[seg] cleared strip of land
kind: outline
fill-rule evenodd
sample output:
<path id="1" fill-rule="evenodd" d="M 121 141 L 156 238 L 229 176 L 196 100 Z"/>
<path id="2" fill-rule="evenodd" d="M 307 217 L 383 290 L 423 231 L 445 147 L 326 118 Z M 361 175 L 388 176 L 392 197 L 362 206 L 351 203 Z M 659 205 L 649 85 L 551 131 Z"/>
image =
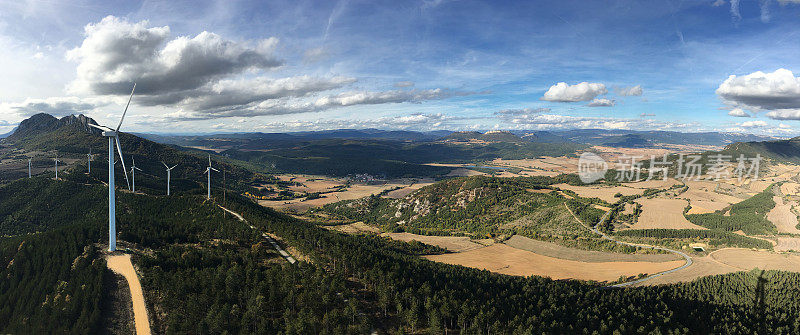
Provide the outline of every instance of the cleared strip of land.
<path id="1" fill-rule="evenodd" d="M 434 261 L 471 267 L 509 275 L 528 276 L 534 275 L 548 277 L 555 279 L 574 279 L 604 281 L 612 281 L 617 279 L 621 276 L 635 276 L 642 273 L 651 274 L 673 269 L 684 264 L 683 260 L 660 262 L 583 262 L 550 257 L 519 249 L 503 244 L 495 244 L 490 246 L 459 253 L 423 256 Z"/>
<path id="2" fill-rule="evenodd" d="M 409 242 L 415 240 L 425 244 L 434 245 L 448 250 L 454 252 L 462 252 L 481 248 L 484 246 L 482 245 L 471 241 L 469 237 L 441 236 L 429 236 L 413 234 L 404 232 L 405 233 L 385 233 L 381 236 L 388 236 L 393 239 Z"/>
<path id="3" fill-rule="evenodd" d="M 678 260 L 682 260 L 682 257 L 672 254 L 629 254 L 582 250 L 563 246 L 550 242 L 540 241 L 517 235 L 504 242 L 504 243 L 515 248 L 530 251 L 540 255 L 562 259 L 586 262 L 619 262 L 623 261 L 630 262 L 666 262 Z"/>

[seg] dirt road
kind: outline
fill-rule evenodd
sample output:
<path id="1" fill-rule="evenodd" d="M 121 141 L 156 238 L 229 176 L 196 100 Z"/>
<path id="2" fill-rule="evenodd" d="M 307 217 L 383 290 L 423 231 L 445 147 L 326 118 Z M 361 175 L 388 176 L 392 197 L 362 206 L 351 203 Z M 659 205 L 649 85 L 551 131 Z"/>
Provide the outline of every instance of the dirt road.
<path id="1" fill-rule="evenodd" d="M 582 225 L 596 234 L 600 235 L 602 238 L 610 240 L 618 244 L 622 245 L 666 251 L 675 254 L 684 258 L 686 263 L 681 266 L 670 270 L 661 272 L 636 280 L 628 282 L 612 285 L 609 287 L 625 287 L 638 284 L 652 279 L 684 269 L 692 265 L 692 258 L 680 251 L 656 246 L 630 243 L 617 240 L 593 227 L 590 227 L 581 221 L 572 211 L 565 202 L 564 205 L 577 221 L 581 223 Z M 602 223 L 610 212 L 606 212 L 606 214 L 598 221 Z"/>
<path id="2" fill-rule="evenodd" d="M 151 334 L 150 326 L 147 314 L 147 311 L 144 299 L 143 292 L 139 279 L 132 264 L 130 254 L 122 254 L 120 255 L 111 255 L 106 258 L 108 268 L 124 277 L 128 283 L 132 299 L 135 325 L 137 335 Z"/>
<path id="3" fill-rule="evenodd" d="M 270 243 L 277 252 L 291 264 L 296 264 L 296 259 L 291 255 L 281 248 L 275 240 L 266 233 L 260 234 Z M 220 205 L 218 205 L 220 208 L 236 217 L 241 221 L 249 225 L 250 229 L 257 230 L 255 226 L 249 224 L 243 217 L 243 216 Z"/>

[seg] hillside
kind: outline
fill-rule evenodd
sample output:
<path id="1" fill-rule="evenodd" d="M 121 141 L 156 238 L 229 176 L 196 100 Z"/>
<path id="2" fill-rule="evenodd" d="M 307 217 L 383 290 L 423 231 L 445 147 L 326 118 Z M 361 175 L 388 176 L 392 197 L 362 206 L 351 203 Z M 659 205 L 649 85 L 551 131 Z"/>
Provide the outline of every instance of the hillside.
<path id="1" fill-rule="evenodd" d="M 740 142 L 731 144 L 725 147 L 722 153 L 736 157 L 743 153 L 747 157 L 754 157 L 758 154 L 765 158 L 778 162 L 795 163 L 800 163 L 800 138 L 793 138 L 786 140 L 765 141 L 757 142 Z"/>
<path id="2" fill-rule="evenodd" d="M 95 156 L 92 166 L 92 177 L 106 181 L 108 141 L 99 134 L 99 130 L 87 124 L 97 124 L 94 120 L 83 115 L 71 115 L 59 119 L 47 114 L 37 114 L 23 121 L 14 133 L 1 141 L 8 150 L 0 150 L 0 158 L 10 158 L 18 163 L 0 166 L 0 170 L 15 169 L 19 170 L 17 174 L 0 173 L 0 177 L 7 175 L 19 177 L 27 175 L 27 158 L 34 158 L 34 167 L 42 167 L 46 170 L 52 166 L 52 159 L 56 154 L 63 159 L 71 160 L 71 171 L 86 172 L 86 154 L 91 150 Z M 126 133 L 120 133 L 120 140 L 125 156 L 126 167 L 130 167 L 133 159 L 143 171 L 137 174 L 137 190 L 148 190 L 155 193 L 163 192 L 166 176 L 162 162 L 177 166 L 172 172 L 172 185 L 178 190 L 185 190 L 202 187 L 203 174 L 208 163 L 208 152 L 161 144 Z M 249 189 L 250 184 L 266 178 L 258 173 L 259 169 L 244 162 L 240 162 L 212 153 L 215 168 L 226 173 L 226 179 L 230 178 L 229 188 L 243 191 Z M 124 181 L 124 175 L 118 166 L 117 181 Z"/>
<path id="3" fill-rule="evenodd" d="M 602 240 L 575 221 L 565 207 L 566 203 L 586 222 L 597 223 L 601 217 L 602 211 L 587 206 L 585 202 L 570 200 L 548 188 L 557 180 L 550 178 L 501 178 L 476 176 L 446 180 L 423 188 L 401 199 L 389 199 L 376 196 L 331 204 L 323 207 L 322 211 L 346 218 L 382 227 L 385 231 L 405 231 L 430 235 L 465 235 L 479 238 L 501 236 L 519 235 L 585 249 L 600 250 L 633 251 Z"/>
<path id="4" fill-rule="evenodd" d="M 626 130 L 586 129 L 575 129 L 571 130 L 567 130 L 543 132 L 539 131 L 532 132 L 526 131 L 514 131 L 518 134 L 529 133 L 537 134 L 544 141 L 553 142 L 559 139 L 564 142 L 572 142 L 593 145 L 607 145 L 606 143 L 611 143 L 618 142 L 613 138 L 630 137 L 637 137 L 652 144 L 693 145 L 700 145 L 723 146 L 733 143 L 751 141 L 766 141 L 775 140 L 774 137 L 740 133 L 722 132 L 710 132 L 692 133 L 672 131 L 648 131 Z"/>
<path id="5" fill-rule="evenodd" d="M 529 142 L 515 143 L 504 142 L 459 144 L 436 142 L 409 143 L 405 142 L 380 140 L 356 140 L 331 139 L 323 140 L 283 143 L 267 142 L 249 142 L 220 153 L 231 158 L 251 163 L 262 168 L 267 172 L 284 173 L 300 173 L 342 176 L 364 173 L 385 178 L 435 176 L 445 175 L 450 172 L 451 168 L 424 165 L 430 163 L 471 163 L 500 158 L 512 159 L 533 158 L 543 156 L 560 156 L 572 154 L 585 146 L 569 143 L 533 143 Z"/>
<path id="6" fill-rule="evenodd" d="M 773 271 L 744 272 L 704 278 L 692 283 L 628 289 L 603 289 L 593 283 L 507 276 L 419 259 L 413 245 L 381 238 L 337 233 L 271 211 L 241 197 L 229 197 L 226 206 L 241 214 L 258 230 L 252 230 L 199 196 L 160 197 L 119 192 L 118 228 L 120 245 L 130 250 L 140 275 L 154 330 L 158 333 L 299 333 L 428 332 L 506 333 L 511 332 L 564 333 L 618 330 L 622 332 L 668 332 L 726 333 L 737 332 L 796 333 L 800 279 L 797 274 Z M 55 226 L 41 228 L 39 233 L 0 238 L 0 316 L 0 331 L 12 333 L 104 333 L 110 290 L 104 278 L 108 273 L 102 257 L 105 203 L 76 202 L 69 211 L 91 214 L 86 219 L 76 216 L 74 221 L 53 221 Z M 23 192 L 53 202 L 69 197 L 92 197 L 102 186 L 41 178 L 33 181 L 25 179 L 0 187 L 0 193 Z M 290 266 L 260 238 L 258 231 L 274 233 L 313 261 Z M 11 197 L 0 198 L 0 208 L 12 208 L 6 216 L 44 223 L 50 216 L 49 204 L 16 211 Z M 499 195 L 519 193 L 524 185 L 503 184 Z M 490 185 L 476 179 L 468 181 L 476 189 Z"/>

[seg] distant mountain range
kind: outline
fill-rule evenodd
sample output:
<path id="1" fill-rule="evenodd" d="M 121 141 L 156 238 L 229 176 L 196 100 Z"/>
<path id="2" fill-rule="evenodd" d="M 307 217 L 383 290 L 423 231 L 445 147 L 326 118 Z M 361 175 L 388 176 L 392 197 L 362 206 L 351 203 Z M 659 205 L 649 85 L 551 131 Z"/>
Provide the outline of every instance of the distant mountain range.
<path id="1" fill-rule="evenodd" d="M 167 135 L 140 133 L 136 135 L 161 143 L 185 146 L 211 146 L 221 140 L 236 140 L 246 142 L 255 142 L 272 141 L 276 143 L 328 139 L 367 139 L 414 142 L 431 142 L 435 141 L 454 142 L 476 141 L 517 143 L 521 142 L 566 143 L 620 147 L 637 147 L 642 148 L 651 147 L 658 144 L 724 146 L 732 143 L 779 140 L 781 138 L 741 133 L 717 132 L 687 133 L 671 131 L 649 131 L 586 129 L 551 131 L 528 131 L 524 130 L 479 132 L 475 131 L 454 131 L 441 130 L 425 132 L 370 129 L 341 129 L 336 130 L 278 133 L 241 133 L 198 135 Z"/>
<path id="2" fill-rule="evenodd" d="M 371 139 L 420 142 L 436 140 L 448 135 L 451 131 L 442 130 L 426 132 L 371 129 L 339 129 L 337 130 L 314 131 L 279 133 L 263 133 L 259 132 L 245 133 L 234 133 L 199 135 L 171 135 L 140 133 L 136 133 L 138 136 L 162 143 L 186 146 L 196 146 L 208 141 L 219 139 L 234 139 L 248 141 L 294 141 L 332 139 Z"/>

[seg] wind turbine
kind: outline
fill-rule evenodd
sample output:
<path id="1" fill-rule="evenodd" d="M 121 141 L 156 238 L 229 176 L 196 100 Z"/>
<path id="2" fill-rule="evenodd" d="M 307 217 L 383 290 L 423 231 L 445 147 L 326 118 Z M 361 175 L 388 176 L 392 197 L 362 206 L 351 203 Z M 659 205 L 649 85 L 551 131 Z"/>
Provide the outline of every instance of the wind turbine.
<path id="1" fill-rule="evenodd" d="M 210 201 L 211 195 L 211 188 L 210 184 L 211 180 L 211 171 L 219 172 L 218 170 L 213 168 L 211 165 L 211 162 L 210 155 L 209 153 L 208 160 L 209 164 L 205 172 L 207 175 L 208 173 L 208 190 L 207 199 L 209 199 Z"/>
<path id="2" fill-rule="evenodd" d="M 32 163 L 31 162 L 32 158 L 29 158 L 28 161 L 28 177 L 30 180 L 31 176 L 31 167 Z"/>
<path id="3" fill-rule="evenodd" d="M 132 174 L 131 178 L 132 184 L 132 192 L 135 193 L 135 171 L 137 170 L 142 171 L 142 170 L 135 166 L 135 160 L 132 156 L 132 165 L 131 170 Z"/>
<path id="4" fill-rule="evenodd" d="M 87 173 L 90 174 L 91 172 L 91 162 L 93 158 L 94 155 L 91 152 L 91 147 L 87 156 L 87 163 L 88 169 Z"/>
<path id="5" fill-rule="evenodd" d="M 56 153 L 56 157 L 54 158 L 55 168 L 55 180 L 58 180 L 58 164 L 59 160 Z"/>
<path id="6" fill-rule="evenodd" d="M 109 251 L 116 251 L 115 204 L 114 163 L 114 148 L 115 144 L 123 166 L 123 170 L 127 183 L 128 181 L 127 175 L 118 134 L 128 108 L 132 99 L 136 84 L 134 83 L 128 102 L 123 113 L 119 124 L 116 129 L 92 124 L 88 124 L 91 126 L 102 130 L 102 136 L 107 137 L 109 145 L 108 149 L 109 157 L 109 169 L 109 179 L 108 181 L 109 191 Z"/>
<path id="7" fill-rule="evenodd" d="M 177 164 L 172 167 L 169 167 L 166 163 L 162 161 L 162 163 L 165 167 L 167 172 L 167 193 L 166 193 L 169 197 L 170 193 L 170 186 L 171 170 L 175 168 L 177 165 Z"/>

